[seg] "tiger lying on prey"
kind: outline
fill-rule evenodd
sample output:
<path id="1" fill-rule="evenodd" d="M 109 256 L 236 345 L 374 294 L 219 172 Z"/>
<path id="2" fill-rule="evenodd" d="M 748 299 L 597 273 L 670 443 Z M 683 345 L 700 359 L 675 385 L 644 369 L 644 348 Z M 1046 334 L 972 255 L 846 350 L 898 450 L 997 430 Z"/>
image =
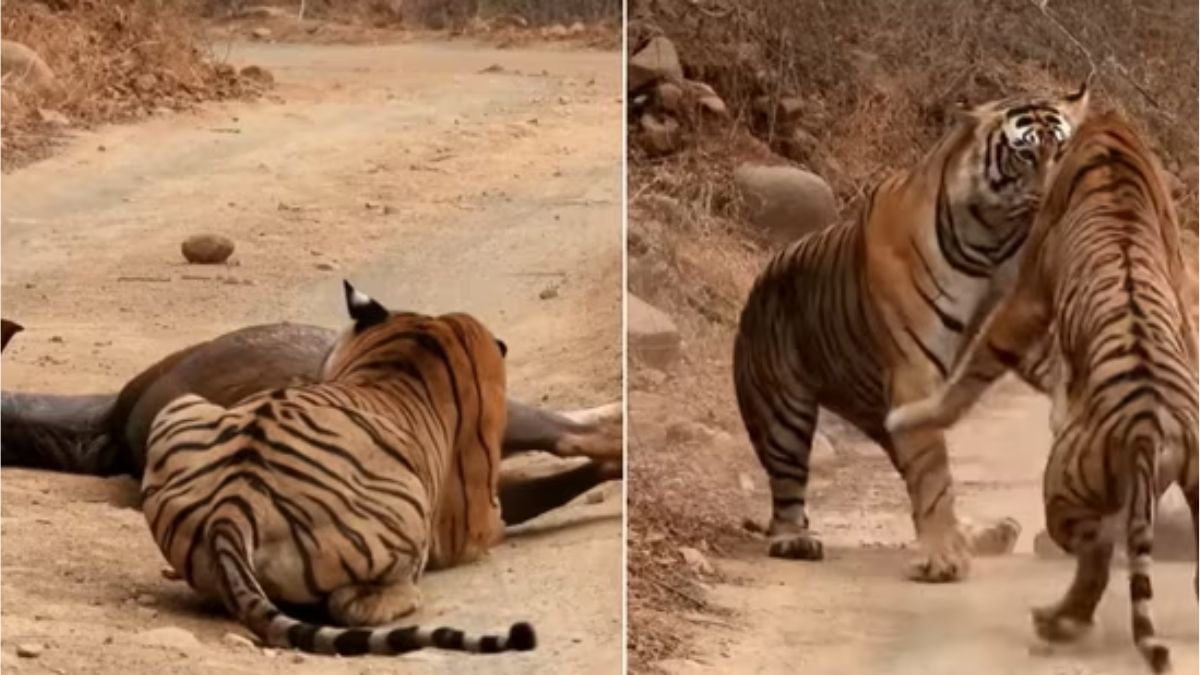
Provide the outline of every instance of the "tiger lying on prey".
<path id="1" fill-rule="evenodd" d="M 397 654 L 429 646 L 476 652 L 534 649 L 536 639 L 531 625 L 514 623 L 507 636 L 472 637 L 452 628 L 379 627 L 414 612 L 420 600 L 416 584 L 426 569 L 451 566 L 480 558 L 504 532 L 497 492 L 505 415 L 505 347 L 480 322 L 462 313 L 436 317 L 389 311 L 346 283 L 346 300 L 353 325 L 341 335 L 325 358 L 318 381 L 261 391 L 228 408 L 191 393 L 173 400 L 153 418 L 147 440 L 142 490 L 144 515 L 163 554 L 200 595 L 221 597 L 227 609 L 268 645 L 329 654 Z M 341 628 L 304 622 L 282 612 L 275 603 L 323 604 Z"/>
<path id="2" fill-rule="evenodd" d="M 247 327 L 172 353 L 133 378 L 118 394 L 71 396 L 4 392 L 0 414 L 0 464 L 95 475 L 143 475 L 147 431 L 155 415 L 172 400 L 185 393 L 196 393 L 220 405 L 231 405 L 255 392 L 317 380 L 323 358 L 333 345 L 337 334 L 330 329 L 299 324 L 281 323 Z M 502 472 L 500 492 L 505 523 L 514 525 L 567 502 L 600 483 L 621 478 L 622 439 L 620 403 L 562 414 L 536 408 L 509 399 L 502 451 L 505 456 L 529 450 L 541 450 L 565 457 L 584 456 L 592 461 L 545 476 L 531 477 Z"/>

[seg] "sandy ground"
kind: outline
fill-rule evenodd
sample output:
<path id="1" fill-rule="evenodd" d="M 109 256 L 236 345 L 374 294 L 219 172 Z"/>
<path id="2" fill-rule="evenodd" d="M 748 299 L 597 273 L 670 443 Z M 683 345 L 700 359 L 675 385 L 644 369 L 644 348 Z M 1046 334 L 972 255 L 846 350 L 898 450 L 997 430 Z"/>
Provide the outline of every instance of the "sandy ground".
<path id="1" fill-rule="evenodd" d="M 81 135 L 60 155 L 3 178 L 3 313 L 28 327 L 4 353 L 4 388 L 75 393 L 113 391 L 135 372 L 173 349 L 249 323 L 291 320 L 338 326 L 343 323 L 342 277 L 391 306 L 433 312 L 463 310 L 478 314 L 508 345 L 511 394 L 555 407 L 602 404 L 620 397 L 621 155 L 620 55 L 616 52 L 505 50 L 432 43 L 369 47 L 278 45 L 235 46 L 231 61 L 266 66 L 281 84 L 270 101 L 212 106 L 198 114 L 166 117 Z M 533 654 L 476 657 L 430 652 L 399 658 L 334 659 L 271 653 L 231 644 L 224 635 L 246 632 L 213 609 L 200 607 L 186 585 L 160 578 L 161 558 L 138 511 L 122 506 L 132 483 L 11 470 L 3 472 L 3 669 L 15 673 L 257 673 L 618 672 L 621 659 L 621 563 L 620 484 L 522 527 L 482 563 L 429 576 L 419 618 L 492 631 L 524 618 L 538 626 L 542 646 Z M 180 241 L 195 232 L 223 232 L 238 243 L 231 266 L 188 267 L 179 254 Z M 18 644 L 42 648 L 36 658 L 15 657 Z M 182 638 L 149 631 L 166 627 L 186 629 Z"/>
<path id="2" fill-rule="evenodd" d="M 769 673 L 973 675 L 1112 675 L 1148 673 L 1130 638 L 1128 584 L 1123 565 L 1116 566 L 1093 633 L 1080 644 L 1048 650 L 1035 639 L 1028 609 L 1059 599 L 1074 572 L 1072 560 L 1035 558 L 1031 538 L 1043 527 L 1039 479 L 1049 445 L 1048 402 L 1021 384 L 1005 380 L 950 435 L 953 470 L 961 493 L 959 512 L 981 518 L 1014 516 L 1024 525 L 1015 555 L 975 560 L 970 579 L 960 584 L 927 585 L 908 582 L 902 575 L 912 534 L 903 485 L 880 450 L 864 440 L 835 435 L 823 454 L 815 454 L 810 515 L 826 542 L 826 560 L 817 564 L 766 558 L 764 542 L 748 543 L 711 560 L 724 580 L 707 584 L 706 599 L 724 611 L 717 615 L 684 614 L 679 617 L 695 653 L 654 664 L 668 673 Z M 1176 674 L 1197 672 L 1197 612 L 1192 563 L 1158 563 L 1152 570 L 1158 631 L 1172 649 Z M 749 467 L 753 460 L 742 433 L 716 436 L 728 445 L 729 466 Z M 760 471 L 751 474 L 756 488 L 750 496 L 765 515 L 770 500 Z M 631 424 L 637 424 L 637 409 L 631 409 Z"/>

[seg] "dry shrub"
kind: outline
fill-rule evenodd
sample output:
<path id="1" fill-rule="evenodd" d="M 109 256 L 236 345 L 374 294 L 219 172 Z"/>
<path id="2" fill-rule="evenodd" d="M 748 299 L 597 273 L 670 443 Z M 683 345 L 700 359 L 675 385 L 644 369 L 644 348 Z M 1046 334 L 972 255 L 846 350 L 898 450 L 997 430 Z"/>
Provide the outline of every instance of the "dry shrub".
<path id="1" fill-rule="evenodd" d="M 406 11 L 423 24 L 438 28 L 465 27 L 469 21 L 475 18 L 486 19 L 505 16 L 518 16 L 531 26 L 545 26 L 555 24 L 569 24 L 575 22 L 592 23 L 620 21 L 622 10 L 621 0 L 414 0 L 406 4 Z"/>
<path id="2" fill-rule="evenodd" d="M 5 3 L 0 22 L 4 38 L 23 43 L 37 52 L 54 72 L 60 91 L 47 94 L 23 89 L 5 92 L 3 112 L 3 144 L 5 168 L 13 167 L 45 151 L 47 138 L 55 134 L 55 127 L 42 119 L 39 108 L 63 113 L 72 124 L 85 125 L 131 119 L 150 114 L 157 108 L 182 109 L 204 100 L 256 94 L 260 85 L 239 78 L 231 67 L 214 63 L 206 50 L 206 42 L 179 3 L 168 0 L 56 0 L 50 4 L 27 0 Z"/>

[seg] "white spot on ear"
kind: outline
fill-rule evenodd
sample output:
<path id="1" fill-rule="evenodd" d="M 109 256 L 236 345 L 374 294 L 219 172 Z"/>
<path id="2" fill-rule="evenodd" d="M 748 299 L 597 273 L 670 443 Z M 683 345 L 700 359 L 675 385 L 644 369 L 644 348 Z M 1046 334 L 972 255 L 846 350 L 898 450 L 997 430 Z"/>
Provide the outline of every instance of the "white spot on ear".
<path id="1" fill-rule="evenodd" d="M 371 304 L 372 301 L 370 297 L 354 288 L 351 294 L 349 300 L 351 307 L 364 307 Z"/>

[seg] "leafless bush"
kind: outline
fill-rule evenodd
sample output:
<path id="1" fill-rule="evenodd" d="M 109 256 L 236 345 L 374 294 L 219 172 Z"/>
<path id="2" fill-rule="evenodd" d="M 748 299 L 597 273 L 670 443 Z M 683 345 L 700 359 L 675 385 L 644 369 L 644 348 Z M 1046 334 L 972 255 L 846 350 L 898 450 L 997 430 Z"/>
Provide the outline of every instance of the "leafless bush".
<path id="1" fill-rule="evenodd" d="M 3 105 L 4 166 L 8 167 L 35 156 L 53 131 L 42 111 L 49 108 L 64 115 L 74 125 L 139 117 L 159 108 L 182 108 L 202 100 L 242 95 L 254 89 L 230 68 L 211 60 L 204 39 L 182 0 L 16 0 L 4 3 L 0 29 L 6 39 L 18 41 L 35 50 L 55 74 L 59 87 L 51 94 L 23 89 L 6 90 Z"/>

